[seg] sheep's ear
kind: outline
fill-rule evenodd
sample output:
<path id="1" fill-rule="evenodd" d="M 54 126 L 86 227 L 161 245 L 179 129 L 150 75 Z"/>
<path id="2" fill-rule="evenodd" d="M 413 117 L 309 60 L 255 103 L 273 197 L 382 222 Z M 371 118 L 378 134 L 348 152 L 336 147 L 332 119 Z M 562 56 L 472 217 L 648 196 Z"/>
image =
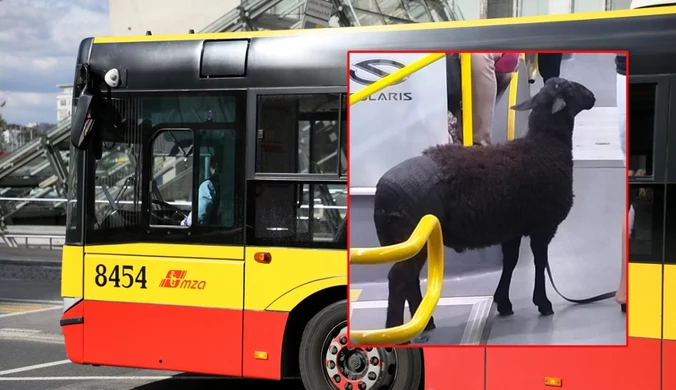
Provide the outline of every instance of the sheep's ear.
<path id="1" fill-rule="evenodd" d="M 555 114 L 565 108 L 566 104 L 564 100 L 562 98 L 558 97 L 554 100 L 554 102 L 552 106 L 552 114 Z"/>
<path id="2" fill-rule="evenodd" d="M 510 107 L 512 109 L 516 111 L 527 111 L 532 109 L 534 105 L 533 103 L 533 99 L 530 99 L 514 105 Z"/>

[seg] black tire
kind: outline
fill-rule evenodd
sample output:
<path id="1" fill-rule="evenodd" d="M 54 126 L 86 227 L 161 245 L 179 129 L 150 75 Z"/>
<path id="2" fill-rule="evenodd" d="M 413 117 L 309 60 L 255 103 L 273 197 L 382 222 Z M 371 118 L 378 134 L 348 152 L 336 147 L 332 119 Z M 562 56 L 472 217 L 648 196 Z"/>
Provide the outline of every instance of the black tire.
<path id="1" fill-rule="evenodd" d="M 334 337 L 333 333 L 347 325 L 347 300 L 341 300 L 330 305 L 318 312 L 308 323 L 304 329 L 300 343 L 299 358 L 300 375 L 304 386 L 307 390 L 343 390 L 331 383 L 326 372 L 326 361 L 325 354 L 328 348 L 327 341 Z M 412 348 L 397 348 L 393 350 L 396 355 L 396 372 L 392 383 L 388 390 L 416 390 L 421 388 L 423 369 L 421 350 Z"/>

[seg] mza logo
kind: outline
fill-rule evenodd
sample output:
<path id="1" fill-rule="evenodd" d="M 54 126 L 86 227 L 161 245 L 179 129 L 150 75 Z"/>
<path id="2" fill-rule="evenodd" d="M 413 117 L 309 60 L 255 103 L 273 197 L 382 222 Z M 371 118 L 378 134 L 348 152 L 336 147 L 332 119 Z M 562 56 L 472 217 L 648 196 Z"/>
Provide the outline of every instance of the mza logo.
<path id="1" fill-rule="evenodd" d="M 167 288 L 195 289 L 201 290 L 205 289 L 206 285 L 206 281 L 186 279 L 187 271 L 183 270 L 171 270 L 167 272 L 166 277 L 162 279 L 160 283 L 160 287 Z"/>
<path id="2" fill-rule="evenodd" d="M 391 74 L 388 69 L 394 71 L 404 68 L 405 64 L 389 59 L 368 59 L 353 63 L 350 72 L 350 79 L 359 84 L 367 86 Z M 412 92 L 382 92 L 377 92 L 365 99 L 371 101 L 412 101 Z M 407 77 L 389 85 L 394 86 L 404 83 L 408 79 Z"/>

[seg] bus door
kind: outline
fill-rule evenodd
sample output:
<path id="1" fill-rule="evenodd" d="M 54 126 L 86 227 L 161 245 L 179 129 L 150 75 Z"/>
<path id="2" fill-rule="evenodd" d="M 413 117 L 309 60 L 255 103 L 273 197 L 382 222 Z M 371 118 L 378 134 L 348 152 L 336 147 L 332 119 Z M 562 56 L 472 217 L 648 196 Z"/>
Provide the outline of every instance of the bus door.
<path id="1" fill-rule="evenodd" d="M 346 276 L 347 151 L 346 110 L 345 88 L 321 88 L 270 90 L 251 90 L 249 98 L 249 121 L 247 189 L 247 220 L 244 331 L 244 375 L 271 378 L 279 378 L 282 342 L 285 330 L 297 331 L 287 327 L 288 314 L 303 300 L 318 291 L 333 287 L 340 288 L 340 294 L 345 294 Z M 299 344 L 299 339 L 291 342 L 293 349 Z M 265 359 L 260 356 L 265 351 Z"/>
<path id="2" fill-rule="evenodd" d="M 654 282 L 661 287 L 662 299 L 661 313 L 662 325 L 662 389 L 676 388 L 676 343 L 676 244 L 673 238 L 676 233 L 676 165 L 672 160 L 676 153 L 676 143 L 664 141 L 673 136 L 676 125 L 676 77 L 672 67 L 669 75 L 653 76 L 636 85 L 642 87 L 644 99 L 653 104 L 642 104 L 646 108 L 643 117 L 651 118 L 651 113 L 654 121 L 640 121 L 630 128 L 630 150 L 634 142 L 643 139 L 644 148 L 630 152 L 634 161 L 629 167 L 634 173 L 651 160 L 655 161 L 654 168 L 645 171 L 649 174 L 654 172 L 666 176 L 666 180 L 659 176 L 654 179 L 662 179 L 664 184 L 640 183 L 641 177 L 630 177 L 630 188 L 637 199 L 650 206 L 637 211 L 635 219 L 635 239 L 649 237 L 661 234 L 664 238 L 656 239 L 652 237 L 653 249 L 658 242 L 664 246 L 663 270 L 662 279 Z M 636 315 L 641 316 L 633 308 L 634 297 L 632 294 L 628 306 L 630 324 Z M 643 129 L 654 129 L 655 135 L 650 139 Z M 658 162 L 661 157 L 661 165 L 666 166 L 663 171 L 658 169 Z M 630 113 L 630 123 L 634 125 L 634 120 L 631 116 L 633 109 Z M 646 234 L 648 229 L 654 233 L 650 235 Z M 630 274 L 629 283 L 635 275 Z M 639 191 L 642 187 L 649 191 Z M 651 311 L 657 312 L 657 308 L 652 308 Z"/>
<path id="3" fill-rule="evenodd" d="M 237 376 L 243 372 L 241 359 L 244 283 L 244 126 L 245 101 L 239 93 L 220 92 L 211 94 L 173 93 L 134 95 L 113 100 L 99 140 L 94 139 L 92 149 L 99 148 L 100 160 L 93 159 L 96 152 L 88 154 L 86 236 L 84 267 L 84 361 L 91 364 L 137 366 L 177 371 L 206 372 Z"/>

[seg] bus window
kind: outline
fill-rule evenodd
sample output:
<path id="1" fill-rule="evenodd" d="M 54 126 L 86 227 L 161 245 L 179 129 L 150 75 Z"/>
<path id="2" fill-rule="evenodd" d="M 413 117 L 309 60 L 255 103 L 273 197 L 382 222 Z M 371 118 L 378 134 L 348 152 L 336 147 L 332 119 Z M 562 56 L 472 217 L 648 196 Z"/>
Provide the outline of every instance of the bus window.
<path id="1" fill-rule="evenodd" d="M 257 115 L 256 166 L 255 178 L 249 182 L 247 224 L 253 228 L 247 238 L 247 245 L 268 245 L 310 248 L 346 248 L 346 236 L 344 232 L 344 224 L 347 208 L 346 188 L 347 164 L 346 93 L 317 93 L 313 94 L 259 95 Z"/>
<path id="2" fill-rule="evenodd" d="M 206 122 L 227 123 L 235 123 L 236 98 L 234 96 L 222 95 L 210 95 L 202 96 L 199 95 L 195 96 L 172 96 L 150 97 L 143 100 L 143 117 L 154 124 L 169 123 L 202 123 Z"/>
<path id="3" fill-rule="evenodd" d="M 340 138 L 340 150 L 339 154 L 340 162 L 340 176 L 348 176 L 347 142 L 347 133 L 348 135 L 347 118 L 346 110 L 347 104 L 347 96 L 345 93 L 342 97 L 341 109 Z"/>
<path id="4" fill-rule="evenodd" d="M 629 106 L 629 133 L 628 160 L 629 170 L 636 172 L 643 170 L 645 176 L 652 176 L 654 173 L 653 168 L 654 146 L 654 137 L 656 126 L 655 122 L 657 87 L 657 83 L 630 83 L 628 92 Z"/>
<path id="5" fill-rule="evenodd" d="M 638 183 L 631 183 L 629 190 L 629 201 L 633 208 L 634 212 L 630 214 L 630 226 L 633 222 L 633 228 L 629 235 L 629 260 L 633 262 L 656 263 L 661 263 L 662 259 L 663 235 L 663 223 L 665 188 L 664 184 Z M 630 175 L 636 176 L 636 172 L 630 171 Z M 639 170 L 638 175 L 642 174 Z"/>
<path id="6" fill-rule="evenodd" d="M 345 107 L 341 100 L 341 95 L 337 93 L 324 93 L 320 94 L 294 95 L 264 95 L 259 98 L 256 168 L 256 173 L 280 173 L 339 174 L 340 149 L 345 152 L 345 143 L 341 149 L 338 145 L 346 139 L 340 135 L 341 117 L 345 118 Z"/>
<path id="7" fill-rule="evenodd" d="M 101 131 L 102 157 L 94 163 L 95 176 L 93 193 L 94 203 L 87 206 L 90 211 L 88 221 L 88 226 L 91 231 L 88 238 L 90 242 L 115 240 L 116 235 L 106 231 L 110 230 L 122 233 L 132 233 L 141 231 L 143 221 L 141 199 L 141 155 L 143 134 L 148 124 L 144 122 L 124 120 L 113 126 L 103 126 Z M 113 100 L 111 104 L 114 110 L 124 119 L 130 112 L 136 112 L 140 105 L 140 99 Z"/>
<path id="8" fill-rule="evenodd" d="M 347 209 L 347 183 L 315 183 L 289 182 L 261 180 L 252 182 L 250 189 L 248 213 L 249 224 L 254 226 L 253 235 L 248 235 L 247 240 L 249 245 L 263 245 L 311 248 L 346 248 L 346 235 L 342 231 Z"/>
<path id="9" fill-rule="evenodd" d="M 190 212 L 192 195 L 193 163 L 192 151 L 194 146 L 193 133 L 191 129 L 168 129 L 157 132 L 152 142 L 150 203 L 150 225 L 166 225 L 187 227 L 186 223 L 181 225 L 182 221 L 186 219 Z"/>
<path id="10" fill-rule="evenodd" d="M 67 187 L 67 202 L 66 225 L 66 239 L 68 243 L 81 243 L 81 230 L 80 217 L 82 204 L 78 204 L 77 200 L 81 190 L 82 181 L 80 176 L 81 174 L 82 163 L 84 156 L 84 152 L 71 145 L 69 153 L 69 165 Z"/>

